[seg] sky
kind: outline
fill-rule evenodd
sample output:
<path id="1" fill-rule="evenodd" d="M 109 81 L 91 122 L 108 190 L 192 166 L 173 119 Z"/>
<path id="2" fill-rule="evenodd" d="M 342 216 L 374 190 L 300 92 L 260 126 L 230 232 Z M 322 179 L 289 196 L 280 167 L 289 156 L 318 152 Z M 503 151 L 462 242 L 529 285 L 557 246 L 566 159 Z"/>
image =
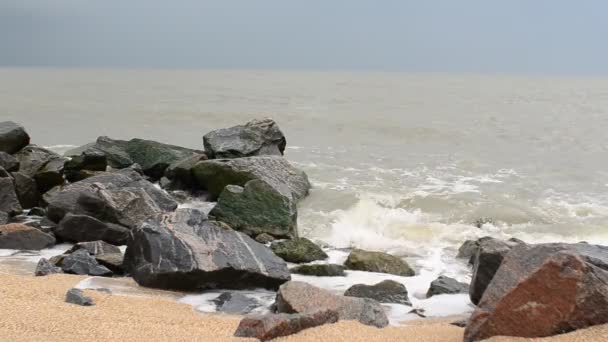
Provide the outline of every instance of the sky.
<path id="1" fill-rule="evenodd" d="M 574 74 L 608 74 L 608 0 L 334 0 L 88 0 L 0 0 L 0 66 L 196 68 L 359 70 L 438 72 L 543 73 Z"/>

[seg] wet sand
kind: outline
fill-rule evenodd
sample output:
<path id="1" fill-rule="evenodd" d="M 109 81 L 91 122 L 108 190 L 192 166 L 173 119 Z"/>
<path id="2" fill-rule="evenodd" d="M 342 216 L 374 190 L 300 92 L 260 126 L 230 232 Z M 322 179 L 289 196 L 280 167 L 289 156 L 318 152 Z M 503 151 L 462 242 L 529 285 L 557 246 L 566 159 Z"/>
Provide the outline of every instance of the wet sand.
<path id="1" fill-rule="evenodd" d="M 90 290 L 84 292 L 94 298 L 96 305 L 92 307 L 82 307 L 64 302 L 65 292 L 85 277 L 68 275 L 54 275 L 46 277 L 38 277 L 4 274 L 0 273 L 0 341 L 75 341 L 79 340 L 100 341 L 155 341 L 160 340 L 183 341 L 247 341 L 252 339 L 234 338 L 233 334 L 241 317 L 222 315 L 203 315 L 195 312 L 191 306 L 174 302 L 165 298 L 147 298 L 112 295 Z M 279 339 L 277 341 L 431 341 L 452 342 L 462 341 L 463 329 L 450 325 L 445 321 L 421 321 L 412 325 L 379 329 L 362 325 L 352 321 L 342 321 L 337 323 L 303 331 L 295 335 Z M 608 327 L 602 326 L 559 337 L 556 341 L 597 341 L 608 335 Z M 493 342 L 512 341 L 512 338 L 494 338 Z"/>

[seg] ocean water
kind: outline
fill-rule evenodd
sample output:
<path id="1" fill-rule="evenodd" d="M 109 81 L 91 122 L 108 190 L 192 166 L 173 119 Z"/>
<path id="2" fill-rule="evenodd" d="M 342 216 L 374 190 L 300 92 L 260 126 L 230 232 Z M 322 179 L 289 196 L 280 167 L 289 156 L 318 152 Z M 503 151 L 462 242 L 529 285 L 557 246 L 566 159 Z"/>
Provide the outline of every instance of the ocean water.
<path id="1" fill-rule="evenodd" d="M 286 157 L 309 174 L 314 189 L 299 207 L 299 233 L 325 245 L 336 262 L 344 259 L 350 246 L 383 251 L 404 257 L 417 271 L 417 277 L 397 279 L 407 285 L 415 305 L 436 316 L 470 311 L 466 296 L 443 296 L 429 301 L 423 298 L 430 281 L 442 273 L 467 282 L 471 274 L 464 262 L 453 259 L 461 242 L 487 235 L 503 238 L 515 237 L 528 242 L 583 241 L 608 245 L 608 78 L 507 75 L 369 73 L 244 70 L 162 70 L 0 69 L 0 119 L 17 121 L 25 125 L 36 143 L 60 151 L 95 140 L 100 135 L 126 139 L 138 137 L 201 149 L 203 133 L 266 116 L 276 119 L 288 139 Z M 338 292 L 355 283 L 374 283 L 388 276 L 350 271 L 348 278 L 309 278 L 305 280 Z M 478 228 L 471 224 L 480 217 L 492 217 L 495 223 Z M 404 318 L 409 308 L 393 308 L 393 321 Z M 205 308 L 205 295 L 199 299 L 188 297 L 187 302 Z"/>

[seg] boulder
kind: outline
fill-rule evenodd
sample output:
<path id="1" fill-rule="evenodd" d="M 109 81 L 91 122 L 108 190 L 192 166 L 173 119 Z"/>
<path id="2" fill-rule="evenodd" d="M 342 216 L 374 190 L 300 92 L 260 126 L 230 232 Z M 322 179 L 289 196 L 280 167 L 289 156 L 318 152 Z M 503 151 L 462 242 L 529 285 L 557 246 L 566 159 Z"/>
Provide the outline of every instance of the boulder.
<path id="1" fill-rule="evenodd" d="M 73 157 L 64 163 L 64 171 L 66 179 L 71 182 L 76 182 L 87 178 L 101 172 L 106 171 L 108 164 L 106 154 L 101 151 L 90 149 L 84 151 L 79 155 Z"/>
<path id="2" fill-rule="evenodd" d="M 375 252 L 358 249 L 353 249 L 349 255 L 345 263 L 346 269 L 372 272 L 385 273 L 403 276 L 414 276 L 415 272 L 406 262 L 399 258 L 383 252 Z"/>
<path id="3" fill-rule="evenodd" d="M 127 142 L 122 140 L 115 140 L 101 135 L 95 142 L 67 151 L 64 155 L 73 159 L 73 158 L 84 155 L 93 155 L 101 153 L 106 156 L 106 161 L 109 166 L 116 169 L 122 169 L 131 166 L 134 162 L 126 151 Z"/>
<path id="4" fill-rule="evenodd" d="M 140 285 L 149 287 L 190 291 L 212 288 L 249 288 L 260 287 L 274 289 L 291 278 L 285 262 L 276 256 L 266 247 L 256 242 L 248 236 L 208 220 L 203 213 L 194 209 L 179 209 L 174 213 L 151 219 L 132 231 L 132 237 L 129 242 L 125 257 L 125 265 L 133 277 Z"/>
<path id="5" fill-rule="evenodd" d="M 292 166 L 288 161 L 279 156 L 258 156 L 256 157 L 250 157 L 234 159 L 221 159 L 202 161 L 196 164 L 193 170 L 193 174 L 197 183 L 203 188 L 208 190 L 213 199 L 217 198 L 227 185 L 237 185 L 243 187 L 249 180 L 258 179 L 264 181 L 280 193 L 287 197 L 291 194 L 292 198 L 297 201 L 305 197 L 308 193 L 311 186 L 305 173 Z"/>
<path id="6" fill-rule="evenodd" d="M 256 241 L 263 244 L 267 244 L 272 242 L 276 239 L 274 237 L 266 233 L 264 233 L 257 235 L 255 238 Z"/>
<path id="7" fill-rule="evenodd" d="M 72 253 L 78 250 L 82 249 L 86 250 L 89 254 L 94 256 L 106 254 L 116 254 L 116 253 L 120 254 L 121 252 L 120 248 L 116 246 L 101 240 L 96 241 L 80 242 L 75 244 L 74 246 L 64 253 L 68 254 Z"/>
<path id="8" fill-rule="evenodd" d="M 18 171 L 33 179 L 37 173 L 51 160 L 57 160 L 66 161 L 61 156 L 45 148 L 33 144 L 25 147 L 13 156 L 19 161 L 20 166 Z"/>
<path id="9" fill-rule="evenodd" d="M 26 209 L 35 207 L 39 205 L 41 197 L 38 188 L 36 181 L 32 178 L 20 172 L 13 172 L 12 175 L 14 180 L 15 190 L 18 199 L 22 207 Z"/>
<path id="10" fill-rule="evenodd" d="M 341 265 L 335 264 L 308 264 L 302 265 L 289 269 L 292 274 L 299 274 L 311 276 L 327 276 L 331 277 L 338 276 L 345 276 L 345 267 Z"/>
<path id="11" fill-rule="evenodd" d="M 274 339 L 278 337 L 291 335 L 306 329 L 336 322 L 338 321 L 338 313 L 333 310 L 324 310 L 306 314 L 270 314 L 253 316 L 249 316 L 242 319 L 235 333 L 235 337 L 242 337 L 255 338 L 261 341 L 266 341 Z"/>
<path id="12" fill-rule="evenodd" d="M 491 281 L 493 277 L 500 265 L 504 257 L 517 243 L 513 242 L 500 240 L 492 238 L 483 238 L 478 240 L 479 246 L 475 255 L 475 259 L 473 267 L 473 273 L 469 290 L 470 299 L 474 304 L 478 304 L 486 288 Z"/>
<path id="13" fill-rule="evenodd" d="M 208 159 L 206 154 L 198 153 L 183 159 L 176 161 L 169 165 L 165 171 L 164 175 L 166 179 L 163 188 L 174 190 L 196 190 L 198 186 L 193 174 L 193 168 L 197 163 Z"/>
<path id="14" fill-rule="evenodd" d="M 87 296 L 86 297 L 82 291 L 83 290 L 73 288 L 69 290 L 68 290 L 66 294 L 66 299 L 64 300 L 68 303 L 74 304 L 82 306 L 91 306 L 95 305 L 93 299 Z"/>
<path id="15" fill-rule="evenodd" d="M 11 155 L 5 152 L 0 151 L 0 167 L 1 167 L 10 172 L 17 171 L 19 168 L 19 163 L 17 159 Z"/>
<path id="16" fill-rule="evenodd" d="M 42 193 L 46 192 L 56 186 L 62 185 L 65 181 L 63 175 L 64 169 L 65 159 L 61 158 L 56 158 L 48 161 L 34 176 L 38 189 Z"/>
<path id="17" fill-rule="evenodd" d="M 17 197 L 14 184 L 12 178 L 0 178 L 0 211 L 5 212 L 9 214 L 14 215 L 18 214 L 22 212 L 22 207 Z"/>
<path id="18" fill-rule="evenodd" d="M 225 222 L 235 229 L 243 232 L 251 236 L 255 236 L 265 233 L 277 238 L 291 238 L 297 236 L 297 213 L 296 204 L 289 195 L 285 195 L 277 191 L 267 183 L 257 178 L 246 183 L 244 187 L 233 185 L 226 186 L 219 196 L 217 204 L 211 211 L 209 215 L 220 221 Z"/>
<path id="19" fill-rule="evenodd" d="M 291 281 L 282 285 L 278 291 L 275 304 L 277 312 L 282 313 L 299 313 L 310 314 L 318 311 L 329 310 L 337 311 L 340 320 L 357 320 L 363 324 L 379 327 L 384 327 L 388 325 L 388 319 L 384 311 L 379 303 L 371 299 L 340 296 L 303 282 Z"/>
<path id="20" fill-rule="evenodd" d="M 56 265 L 60 267 L 65 273 L 81 275 L 102 276 L 112 276 L 113 272 L 105 266 L 99 264 L 95 258 L 89 254 L 87 250 L 81 249 L 69 254 L 63 255 L 56 259 L 50 261 L 56 261 Z"/>
<path id="21" fill-rule="evenodd" d="M 260 306 L 257 300 L 246 296 L 237 292 L 225 292 L 212 301 L 216 304 L 217 311 L 229 314 L 239 315 L 246 314 L 250 312 L 254 309 Z"/>
<path id="22" fill-rule="evenodd" d="M 283 155 L 286 145 L 286 139 L 276 123 L 271 118 L 267 118 L 260 120 L 252 120 L 244 125 L 240 125 L 228 128 L 220 129 L 207 133 L 203 138 L 205 151 L 210 158 L 220 158 L 225 159 L 264 155 Z"/>
<path id="23" fill-rule="evenodd" d="M 0 249 L 36 250 L 44 249 L 55 244 L 55 239 L 52 235 L 44 233 L 41 231 L 35 228 L 20 224 L 14 223 L 0 226 Z"/>
<path id="24" fill-rule="evenodd" d="M 89 241 L 102 240 L 111 244 L 118 245 L 122 245 L 126 244 L 129 237 L 129 228 L 115 224 L 103 222 L 93 217 L 85 215 L 77 215 L 69 213 L 60 221 L 54 232 L 56 236 L 66 241 L 77 242 L 85 242 Z"/>
<path id="25" fill-rule="evenodd" d="M 116 172 L 106 172 L 48 192 L 43 196 L 44 200 L 48 204 L 47 213 L 48 217 L 55 222 L 59 222 L 68 213 L 90 216 L 106 222 L 119 224 L 132 228 L 139 225 L 147 218 L 163 212 L 174 211 L 177 207 L 177 203 L 165 192 L 157 188 L 151 183 L 144 179 L 135 170 L 127 168 Z"/>
<path id="26" fill-rule="evenodd" d="M 428 290 L 425 297 L 429 298 L 435 295 L 446 294 L 451 294 L 468 293 L 469 289 L 469 284 L 459 282 L 452 278 L 444 276 L 439 276 L 436 280 L 432 281 Z"/>
<path id="27" fill-rule="evenodd" d="M 0 211 L 0 225 L 4 225 L 8 223 L 9 223 L 10 217 L 11 216 L 7 213 L 2 211 Z"/>
<path id="28" fill-rule="evenodd" d="M 12 178 L 11 174 L 6 170 L 2 167 L 0 165 L 0 178 Z"/>
<path id="29" fill-rule="evenodd" d="M 476 341 L 499 335 L 535 338 L 555 335 L 595 325 L 608 323 L 608 247 L 583 243 L 573 244 L 552 243 L 548 244 L 529 245 L 521 244 L 515 247 L 505 256 L 501 265 L 472 315 L 465 330 L 464 342 Z"/>
<path id="30" fill-rule="evenodd" d="M 405 286 L 402 284 L 392 280 L 385 280 L 374 285 L 370 285 L 360 284 L 354 285 L 347 289 L 344 295 L 350 297 L 369 298 L 377 301 L 381 303 L 393 303 L 407 305 L 411 305 L 408 296 L 408 292 Z"/>
<path id="31" fill-rule="evenodd" d="M 23 126 L 11 121 L 0 122 L 0 151 L 10 154 L 14 154 L 30 143 L 30 138 L 28 134 L 25 130 Z"/>
<path id="32" fill-rule="evenodd" d="M 44 258 L 41 258 L 37 264 L 35 271 L 35 276 L 46 276 L 52 274 L 63 273 L 62 268 L 58 267 L 53 264 L 48 260 Z"/>
<path id="33" fill-rule="evenodd" d="M 285 261 L 295 263 L 306 263 L 318 260 L 323 260 L 328 258 L 328 255 L 318 246 L 308 239 L 304 238 L 295 238 L 297 239 L 280 241 L 272 243 L 271 248 L 274 253 Z"/>

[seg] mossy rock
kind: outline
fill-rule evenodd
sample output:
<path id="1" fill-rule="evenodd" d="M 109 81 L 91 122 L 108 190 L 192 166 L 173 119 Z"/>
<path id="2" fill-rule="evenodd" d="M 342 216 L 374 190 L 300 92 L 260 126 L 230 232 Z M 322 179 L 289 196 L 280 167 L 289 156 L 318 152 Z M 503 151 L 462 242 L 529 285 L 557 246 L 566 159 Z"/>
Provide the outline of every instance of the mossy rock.
<path id="1" fill-rule="evenodd" d="M 300 263 L 305 263 L 314 261 L 327 259 L 328 255 L 318 246 L 308 239 L 304 238 L 299 238 L 295 239 L 276 242 L 271 245 L 271 248 L 273 252 L 287 262 Z"/>
<path id="2" fill-rule="evenodd" d="M 380 252 L 367 251 L 359 249 L 353 249 L 347 259 L 344 265 L 349 269 L 354 270 L 392 274 L 402 276 L 414 276 L 415 274 L 414 270 L 408 265 L 408 263 L 399 258 L 386 253 Z"/>
<path id="3" fill-rule="evenodd" d="M 290 273 L 312 276 L 331 276 L 329 277 L 338 276 L 345 276 L 345 267 L 341 265 L 335 264 L 304 264 L 290 269 Z"/>

